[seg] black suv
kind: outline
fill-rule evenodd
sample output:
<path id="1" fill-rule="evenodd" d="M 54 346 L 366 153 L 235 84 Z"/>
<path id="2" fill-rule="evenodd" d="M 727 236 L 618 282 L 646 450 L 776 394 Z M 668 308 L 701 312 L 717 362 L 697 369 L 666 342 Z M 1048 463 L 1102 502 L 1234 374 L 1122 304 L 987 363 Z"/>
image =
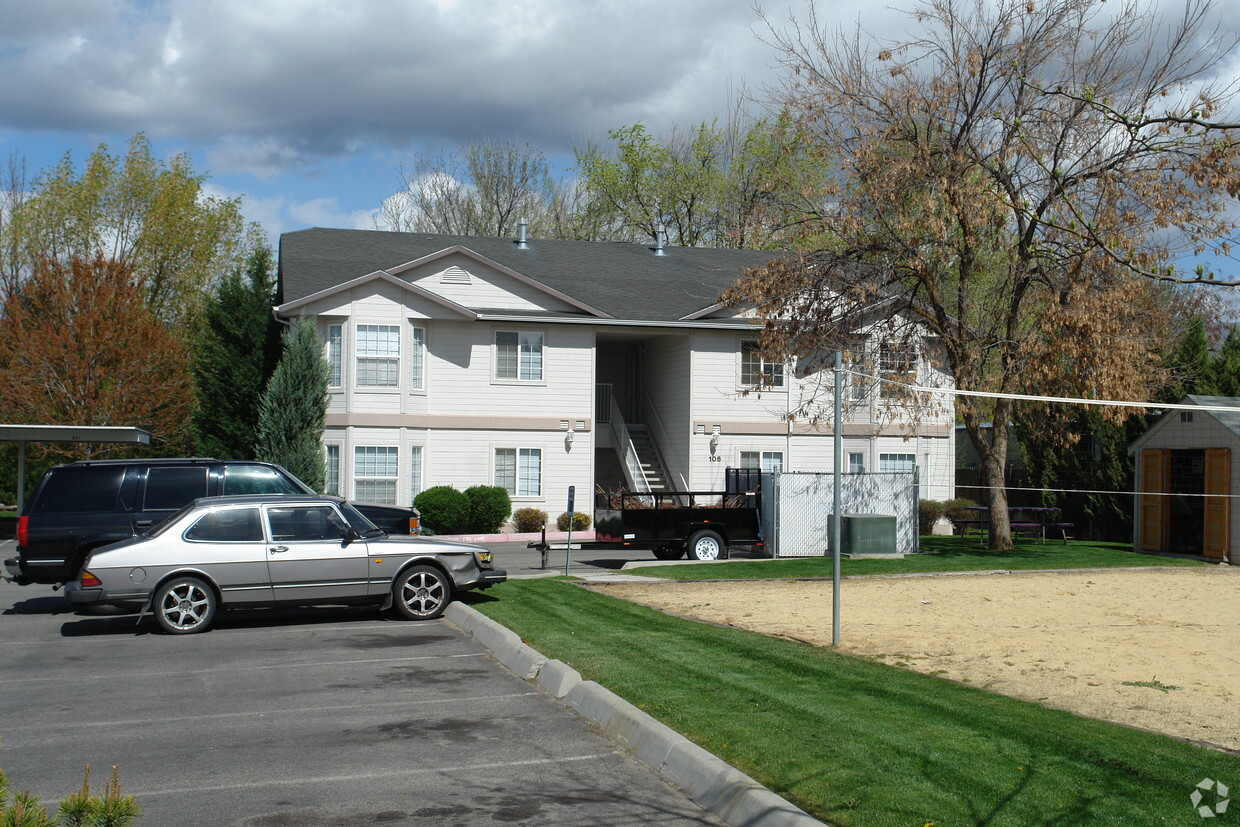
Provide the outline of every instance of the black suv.
<path id="1" fill-rule="evenodd" d="M 282 467 L 264 462 L 194 458 L 84 461 L 53 467 L 44 474 L 25 503 L 17 525 L 17 557 L 3 561 L 11 580 L 22 585 L 33 583 L 58 584 L 74 580 L 91 550 L 144 532 L 198 497 L 243 494 L 307 495 L 316 493 Z M 419 514 L 413 509 L 386 505 L 353 503 L 355 507 L 379 527 L 391 533 L 418 533 Z"/>

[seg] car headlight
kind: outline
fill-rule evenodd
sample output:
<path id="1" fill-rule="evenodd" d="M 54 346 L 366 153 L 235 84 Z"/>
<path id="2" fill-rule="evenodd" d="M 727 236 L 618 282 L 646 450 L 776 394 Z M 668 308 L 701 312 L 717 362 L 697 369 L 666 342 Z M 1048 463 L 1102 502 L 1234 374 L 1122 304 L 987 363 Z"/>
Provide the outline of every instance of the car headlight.
<path id="1" fill-rule="evenodd" d="M 488 567 L 493 565 L 493 553 L 490 551 L 483 551 L 479 552 L 474 552 L 481 566 Z"/>

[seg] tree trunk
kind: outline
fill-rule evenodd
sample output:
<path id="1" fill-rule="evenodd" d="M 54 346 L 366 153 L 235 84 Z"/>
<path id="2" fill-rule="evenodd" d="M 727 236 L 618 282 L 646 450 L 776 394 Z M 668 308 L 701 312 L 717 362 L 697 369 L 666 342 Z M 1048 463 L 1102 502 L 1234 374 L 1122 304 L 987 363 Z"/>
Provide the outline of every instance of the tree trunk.
<path id="1" fill-rule="evenodd" d="M 1009 426 L 1011 410 L 1011 402 L 1001 399 L 995 409 L 988 440 L 975 413 L 965 414 L 964 419 L 967 433 L 981 460 L 985 490 L 985 499 L 989 508 L 989 548 L 995 550 L 1009 550 L 1013 547 L 1006 489 L 1005 471 L 1009 440 Z"/>

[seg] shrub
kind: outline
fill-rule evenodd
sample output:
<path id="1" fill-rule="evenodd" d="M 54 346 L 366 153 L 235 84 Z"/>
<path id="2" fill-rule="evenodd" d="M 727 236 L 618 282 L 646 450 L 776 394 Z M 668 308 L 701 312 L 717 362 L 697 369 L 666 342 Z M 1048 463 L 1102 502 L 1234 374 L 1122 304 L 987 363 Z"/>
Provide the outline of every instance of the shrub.
<path id="1" fill-rule="evenodd" d="M 967 498 L 955 498 L 944 503 L 945 515 L 954 522 L 962 520 L 974 519 L 978 518 L 975 514 L 966 510 L 968 507 L 977 506 L 975 502 Z"/>
<path id="2" fill-rule="evenodd" d="M 418 509 L 422 517 L 422 522 L 438 534 L 454 534 L 464 530 L 470 521 L 470 500 L 461 492 L 450 486 L 443 485 L 430 488 L 418 494 L 414 501 L 414 507 Z"/>
<path id="3" fill-rule="evenodd" d="M 122 794 L 118 774 L 118 767 L 114 764 L 111 778 L 106 782 L 103 794 L 92 793 L 90 787 L 90 766 L 86 764 L 82 788 L 64 797 L 59 803 L 56 817 L 48 817 L 46 808 L 38 798 L 25 791 L 9 796 L 10 783 L 4 772 L 0 770 L 0 823 L 36 827 L 52 827 L 63 824 L 86 825 L 110 825 L 114 827 L 127 827 L 141 816 L 141 808 L 133 797 Z"/>
<path id="4" fill-rule="evenodd" d="M 517 533 L 530 533 L 540 531 L 548 519 L 546 512 L 530 507 L 518 509 L 513 515 L 514 526 Z"/>
<path id="5" fill-rule="evenodd" d="M 573 512 L 572 517 L 572 531 L 583 531 L 591 525 L 592 519 L 589 515 L 579 512 Z M 568 531 L 570 516 L 567 512 L 560 514 L 557 520 L 557 527 L 559 531 Z"/>
<path id="6" fill-rule="evenodd" d="M 945 512 L 945 504 L 939 501 L 919 499 L 918 521 L 920 534 L 930 534 L 934 525 Z"/>
<path id="7" fill-rule="evenodd" d="M 477 485 L 466 489 L 464 493 L 470 504 L 470 532 L 489 534 L 497 532 L 507 519 L 511 511 L 511 501 L 506 489 L 497 486 Z"/>

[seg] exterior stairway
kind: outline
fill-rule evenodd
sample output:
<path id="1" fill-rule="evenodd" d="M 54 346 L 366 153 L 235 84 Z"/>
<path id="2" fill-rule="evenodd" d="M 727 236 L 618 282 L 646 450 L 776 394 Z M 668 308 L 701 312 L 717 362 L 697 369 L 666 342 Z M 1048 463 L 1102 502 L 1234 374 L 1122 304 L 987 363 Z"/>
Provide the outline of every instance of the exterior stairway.
<path id="1" fill-rule="evenodd" d="M 643 425 L 630 424 L 628 427 L 630 439 L 636 452 L 641 466 L 652 492 L 665 492 L 669 490 L 667 483 L 667 474 L 660 461 L 647 428 Z"/>

